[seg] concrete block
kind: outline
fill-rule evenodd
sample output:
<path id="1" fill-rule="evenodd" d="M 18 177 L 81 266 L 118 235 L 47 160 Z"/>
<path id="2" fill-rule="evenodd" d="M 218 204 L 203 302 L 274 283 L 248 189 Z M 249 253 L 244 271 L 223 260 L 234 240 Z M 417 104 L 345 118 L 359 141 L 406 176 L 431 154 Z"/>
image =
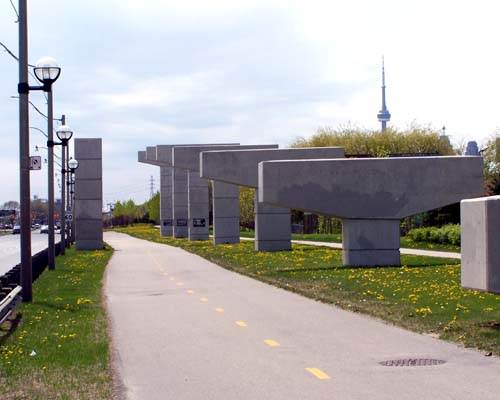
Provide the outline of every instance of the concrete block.
<path id="1" fill-rule="evenodd" d="M 351 250 L 345 249 L 342 254 L 343 264 L 354 267 L 361 266 L 400 266 L 400 254 L 399 250 Z"/>
<path id="2" fill-rule="evenodd" d="M 102 219 L 98 217 L 102 215 L 102 199 L 92 200 L 84 199 L 86 200 L 79 199 L 78 202 L 75 202 L 74 218 L 81 220 L 87 220 L 92 219 L 100 221 Z"/>
<path id="3" fill-rule="evenodd" d="M 215 245 L 220 244 L 235 244 L 240 242 L 239 186 L 213 181 L 212 181 L 213 211 L 213 242 Z"/>
<path id="4" fill-rule="evenodd" d="M 290 209 L 273 206 L 259 203 L 257 191 L 255 197 L 255 250 L 260 251 L 279 251 L 291 249 L 291 220 Z"/>
<path id="5" fill-rule="evenodd" d="M 100 138 L 87 139 L 79 138 L 74 138 L 74 144 L 75 148 L 74 151 L 74 155 L 76 160 L 85 159 L 97 159 L 102 160 L 102 139 Z"/>
<path id="6" fill-rule="evenodd" d="M 102 181 L 94 179 L 90 180 L 80 179 L 75 181 L 75 193 L 78 193 L 78 200 L 85 200 L 102 199 Z"/>
<path id="7" fill-rule="evenodd" d="M 500 246 L 498 246 L 498 232 L 500 232 L 500 196 L 494 196 L 461 201 L 461 285 L 465 288 L 490 292 L 500 294 Z"/>
<path id="8" fill-rule="evenodd" d="M 268 240 L 264 241 L 256 241 L 255 244 L 255 251 L 266 252 L 287 251 L 291 250 L 291 241 L 287 240 L 282 241 L 276 240 Z"/>
<path id="9" fill-rule="evenodd" d="M 172 171 L 172 191 L 173 205 L 172 209 L 173 227 L 173 236 L 176 238 L 184 238 L 188 237 L 188 228 L 189 224 L 188 221 L 189 217 L 188 212 L 188 172 L 189 171 L 175 168 Z"/>
<path id="10" fill-rule="evenodd" d="M 196 240 L 209 240 L 209 201 L 208 180 L 200 178 L 198 172 L 189 171 L 188 176 L 188 204 L 189 226 L 188 236 L 191 241 Z"/>
<path id="11" fill-rule="evenodd" d="M 102 180 L 102 160 L 96 159 L 84 159 L 80 158 L 77 159 L 79 164 L 76 172 L 80 179 L 85 179 Z"/>
<path id="12" fill-rule="evenodd" d="M 172 195 L 172 168 L 163 166 L 160 169 L 160 233 L 162 237 L 169 237 L 173 236 L 173 212 L 172 208 L 173 204 Z"/>
<path id="13" fill-rule="evenodd" d="M 75 139 L 75 158 L 79 161 L 79 166 L 75 173 L 75 241 L 77 250 L 90 250 L 103 248 L 102 207 L 102 140 L 99 138 L 95 139 Z"/>
<path id="14" fill-rule="evenodd" d="M 80 240 L 76 242 L 76 249 L 77 251 L 88 250 L 102 250 L 104 247 L 103 241 L 97 240 L 84 240 L 80 239 Z"/>

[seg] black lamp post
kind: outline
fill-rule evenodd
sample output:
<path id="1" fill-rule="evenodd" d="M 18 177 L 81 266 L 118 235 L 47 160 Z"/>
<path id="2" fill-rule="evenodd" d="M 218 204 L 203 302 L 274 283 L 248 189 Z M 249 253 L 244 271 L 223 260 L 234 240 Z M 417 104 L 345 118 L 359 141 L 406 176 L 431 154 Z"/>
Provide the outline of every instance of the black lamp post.
<path id="1" fill-rule="evenodd" d="M 66 147 L 69 141 L 73 135 L 73 131 L 66 125 L 62 125 L 57 129 L 56 134 L 60 141 L 59 143 L 53 142 L 47 142 L 48 147 L 51 147 L 55 145 L 62 145 L 61 158 L 61 175 L 62 173 L 61 180 L 61 210 L 60 214 L 61 224 L 61 254 L 64 255 L 65 253 L 66 242 L 65 233 L 65 186 L 66 162 Z"/>
<path id="2" fill-rule="evenodd" d="M 49 57 L 44 57 L 38 61 L 34 70 L 35 75 L 43 86 L 30 86 L 28 80 L 27 19 L 27 6 L 25 0 L 19 0 L 19 81 L 18 85 L 19 101 L 19 143 L 20 165 L 20 209 L 21 215 L 20 219 L 21 231 L 20 239 L 21 257 L 21 284 L 23 288 L 23 301 L 32 302 L 32 272 L 31 249 L 31 231 L 30 182 L 29 131 L 29 92 L 33 90 L 42 90 L 48 93 L 49 105 L 49 125 L 48 134 L 52 134 L 52 85 L 58 78 L 61 71 L 54 59 Z M 51 173 L 49 166 L 49 178 Z"/>
<path id="3" fill-rule="evenodd" d="M 75 231 L 75 208 L 74 199 L 75 201 L 74 192 L 74 186 L 75 180 L 74 176 L 75 172 L 78 167 L 79 163 L 76 159 L 71 158 L 67 163 L 69 171 L 68 186 L 68 213 L 72 217 L 67 221 L 68 227 L 68 237 L 70 243 L 74 243 Z"/>

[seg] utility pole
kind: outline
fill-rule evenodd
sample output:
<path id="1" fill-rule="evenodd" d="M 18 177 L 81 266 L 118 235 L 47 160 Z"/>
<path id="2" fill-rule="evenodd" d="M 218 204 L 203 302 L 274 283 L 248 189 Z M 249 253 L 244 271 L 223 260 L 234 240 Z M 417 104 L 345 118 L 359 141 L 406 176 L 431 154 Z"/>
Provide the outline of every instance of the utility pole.
<path id="1" fill-rule="evenodd" d="M 28 40 L 27 17 L 27 0 L 19 0 L 18 7 L 19 19 L 18 23 L 19 27 L 19 83 L 18 87 L 19 97 L 19 141 L 20 163 L 20 217 L 21 233 L 20 237 L 21 259 L 21 281 L 23 302 L 32 302 L 32 268 L 31 251 L 30 196 L 29 143 L 29 92 L 28 69 Z"/>

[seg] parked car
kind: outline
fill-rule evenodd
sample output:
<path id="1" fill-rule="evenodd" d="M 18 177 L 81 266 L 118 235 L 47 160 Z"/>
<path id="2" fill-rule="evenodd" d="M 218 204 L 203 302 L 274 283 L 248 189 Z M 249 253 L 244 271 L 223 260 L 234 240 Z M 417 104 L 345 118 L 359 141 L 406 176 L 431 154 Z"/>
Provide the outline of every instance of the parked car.
<path id="1" fill-rule="evenodd" d="M 40 229 L 40 233 L 42 234 L 44 233 L 48 234 L 49 227 L 47 226 L 49 225 L 42 225 Z"/>
<path id="2" fill-rule="evenodd" d="M 12 229 L 12 234 L 20 234 L 21 230 L 21 229 L 20 225 L 15 225 Z"/>

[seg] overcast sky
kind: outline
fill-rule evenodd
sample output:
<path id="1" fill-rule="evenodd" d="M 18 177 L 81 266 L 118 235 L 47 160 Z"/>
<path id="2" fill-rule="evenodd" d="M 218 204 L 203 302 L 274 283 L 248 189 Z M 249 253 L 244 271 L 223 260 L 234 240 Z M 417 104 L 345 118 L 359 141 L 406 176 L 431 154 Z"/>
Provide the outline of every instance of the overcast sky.
<path id="1" fill-rule="evenodd" d="M 54 116 L 65 114 L 77 137 L 103 137 L 104 202 L 132 199 L 142 204 L 149 196 L 151 174 L 159 187 L 159 168 L 137 163 L 137 151 L 156 144 L 234 142 L 245 144 L 274 143 L 286 146 L 300 136 L 309 137 L 321 126 L 337 127 L 349 123 L 366 128 L 379 128 L 376 115 L 381 106 L 381 56 L 385 55 L 388 110 L 392 113 L 392 125 L 403 129 L 414 121 L 439 129 L 445 124 L 453 144 L 475 139 L 481 146 L 500 126 L 500 53 L 498 49 L 500 1 L 399 0 L 302 1 L 178 0 L 47 0 L 29 2 L 29 57 L 31 64 L 46 54 L 55 57 L 62 68 L 61 76 L 54 86 Z M 0 193 L 0 202 L 19 199 L 18 170 L 18 101 L 11 98 L 17 92 L 18 72 L 16 61 L 0 48 L 0 132 L 3 150 L 0 159 L 3 175 Z M 0 41 L 18 54 L 16 15 L 9 0 L 0 2 Z M 46 170 L 32 172 L 32 194 L 46 199 Z M 36 156 L 35 145 L 44 146 L 46 140 L 39 131 L 31 130 L 31 153 Z M 44 112 L 46 107 L 42 92 L 33 92 L 29 98 Z M 46 130 L 46 121 L 32 111 L 30 125 Z"/>

